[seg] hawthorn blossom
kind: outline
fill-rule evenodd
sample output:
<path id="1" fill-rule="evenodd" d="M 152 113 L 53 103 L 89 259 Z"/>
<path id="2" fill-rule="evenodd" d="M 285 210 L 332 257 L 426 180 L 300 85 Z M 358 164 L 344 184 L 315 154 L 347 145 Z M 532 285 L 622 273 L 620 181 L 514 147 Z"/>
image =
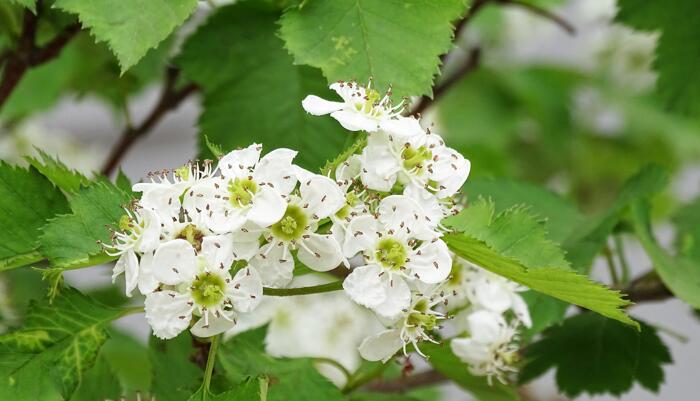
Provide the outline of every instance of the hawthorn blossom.
<path id="1" fill-rule="evenodd" d="M 200 253 L 196 254 L 191 244 L 183 239 L 176 239 L 162 245 L 156 252 L 154 260 L 158 260 L 158 266 L 154 270 L 154 277 L 164 285 L 165 289 L 147 294 L 145 304 L 146 318 L 157 337 L 165 339 L 173 338 L 188 327 L 193 315 L 200 317 L 191 329 L 193 334 L 202 337 L 212 336 L 229 329 L 236 324 L 236 312 L 249 312 L 257 306 L 262 296 L 262 283 L 255 270 L 248 268 L 240 269 L 232 279 L 228 271 L 233 261 L 233 242 L 225 236 L 209 236 L 202 240 Z"/>
<path id="2" fill-rule="evenodd" d="M 249 222 L 262 227 L 267 227 L 275 223 L 283 216 L 287 206 L 284 198 L 293 190 L 297 183 L 295 175 L 291 174 L 292 161 L 298 152 L 282 148 L 273 150 L 261 158 L 262 145 L 254 144 L 246 148 L 232 151 L 221 158 L 218 165 L 219 176 L 211 177 L 194 184 L 184 195 L 183 207 L 191 214 L 199 214 L 207 227 L 215 233 L 233 232 Z"/>
<path id="3" fill-rule="evenodd" d="M 436 236 L 432 238 L 420 236 L 426 232 L 420 229 L 424 223 L 418 212 L 420 208 L 411 199 L 402 195 L 391 195 L 380 202 L 378 216 L 360 216 L 350 222 L 344 245 L 345 257 L 351 257 L 359 252 L 364 256 L 365 265 L 355 268 L 343 283 L 343 288 L 354 301 L 373 310 L 382 316 L 389 318 L 395 317 L 410 306 L 411 294 L 408 282 L 415 280 L 428 284 L 435 284 L 444 281 L 450 273 L 452 261 L 446 244 Z"/>
<path id="4" fill-rule="evenodd" d="M 473 374 L 488 377 L 489 382 L 495 377 L 504 383 L 504 377 L 507 373 L 517 371 L 512 365 L 518 358 L 517 334 L 514 323 L 508 324 L 500 314 L 485 310 L 479 310 L 473 313 L 466 311 L 466 329 L 469 334 L 467 338 L 456 338 L 452 340 L 450 346 L 455 355 L 469 365 L 469 369 Z M 456 319 L 460 319 L 459 314 Z"/>
<path id="5" fill-rule="evenodd" d="M 391 91 L 388 91 L 383 98 L 379 92 L 371 88 L 371 79 L 367 88 L 355 82 L 349 82 L 339 81 L 330 85 L 330 89 L 334 90 L 342 99 L 342 102 L 329 101 L 314 95 L 307 96 L 302 102 L 303 108 L 309 113 L 316 116 L 329 114 L 335 119 L 346 129 L 350 131 L 361 131 L 374 132 L 381 130 L 400 136 L 405 135 L 410 135 L 423 132 L 418 120 L 412 117 L 405 117 L 401 116 L 404 106 L 403 102 L 395 106 L 390 103 Z"/>
<path id="6" fill-rule="evenodd" d="M 299 195 L 287 196 L 287 205 L 284 214 L 280 220 L 266 229 L 251 226 L 243 228 L 245 234 L 256 238 L 262 236 L 267 241 L 260 249 L 257 255 L 250 260 L 249 264 L 258 271 L 266 285 L 278 287 L 286 286 L 293 278 L 294 262 L 291 251 L 295 251 L 299 261 L 315 271 L 327 271 L 336 267 L 344 260 L 340 245 L 332 235 L 317 232 L 321 221 L 338 212 L 344 205 L 344 196 L 342 191 L 334 181 L 322 175 L 314 175 L 299 184 Z"/>

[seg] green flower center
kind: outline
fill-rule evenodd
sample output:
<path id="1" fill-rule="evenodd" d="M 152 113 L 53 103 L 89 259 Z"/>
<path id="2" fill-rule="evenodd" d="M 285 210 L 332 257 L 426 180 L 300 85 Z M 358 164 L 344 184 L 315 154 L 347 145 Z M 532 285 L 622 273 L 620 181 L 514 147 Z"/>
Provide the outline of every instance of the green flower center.
<path id="1" fill-rule="evenodd" d="M 235 207 L 243 207 L 248 206 L 251 202 L 258 189 L 258 185 L 249 177 L 247 178 L 237 178 L 229 181 L 228 190 L 230 194 L 230 202 Z"/>
<path id="2" fill-rule="evenodd" d="M 365 94 L 365 103 L 357 103 L 355 106 L 357 111 L 361 111 L 365 113 L 373 115 L 378 114 L 379 110 L 375 110 L 375 106 L 381 98 L 381 94 L 377 91 L 373 89 L 366 89 Z"/>
<path id="3" fill-rule="evenodd" d="M 398 270 L 405 265 L 407 257 L 407 251 L 404 245 L 398 240 L 389 237 L 380 240 L 377 247 L 376 254 L 377 259 L 383 267 L 394 270 Z"/>
<path id="4" fill-rule="evenodd" d="M 408 317 L 408 321 L 409 325 L 421 327 L 427 330 L 433 330 L 437 325 L 437 319 L 435 315 L 419 312 L 411 312 Z"/>
<path id="5" fill-rule="evenodd" d="M 189 179 L 190 171 L 191 169 L 189 165 L 185 165 L 175 170 L 174 171 L 174 175 L 184 181 L 188 180 Z"/>
<path id="6" fill-rule="evenodd" d="M 351 192 L 346 195 L 346 200 L 345 205 L 335 214 L 339 219 L 343 219 L 349 216 L 351 212 L 353 207 L 356 206 L 359 201 L 359 197 L 353 192 Z"/>
<path id="7" fill-rule="evenodd" d="M 226 284 L 222 278 L 215 274 L 200 274 L 194 281 L 191 289 L 193 298 L 197 304 L 210 307 L 220 304 L 224 297 Z"/>
<path id="8" fill-rule="evenodd" d="M 405 147 L 401 154 L 401 158 L 403 159 L 403 165 L 407 170 L 411 170 L 417 167 L 422 169 L 424 162 L 432 158 L 432 152 L 426 146 L 421 146 L 416 149 L 409 145 Z"/>
<path id="9" fill-rule="evenodd" d="M 200 231 L 192 224 L 188 224 L 188 225 L 184 227 L 176 237 L 178 239 L 184 239 L 190 243 L 194 247 L 197 252 L 201 251 L 201 247 L 204 234 Z"/>
<path id="10" fill-rule="evenodd" d="M 122 215 L 119 221 L 118 226 L 120 230 L 120 231 L 124 232 L 130 229 L 131 229 L 131 220 L 128 215 Z"/>
<path id="11" fill-rule="evenodd" d="M 276 237 L 283 240 L 288 241 L 299 239 L 306 230 L 308 220 L 307 216 L 303 213 L 302 208 L 296 205 L 288 205 L 288 206 L 282 219 L 271 227 L 272 234 Z"/>

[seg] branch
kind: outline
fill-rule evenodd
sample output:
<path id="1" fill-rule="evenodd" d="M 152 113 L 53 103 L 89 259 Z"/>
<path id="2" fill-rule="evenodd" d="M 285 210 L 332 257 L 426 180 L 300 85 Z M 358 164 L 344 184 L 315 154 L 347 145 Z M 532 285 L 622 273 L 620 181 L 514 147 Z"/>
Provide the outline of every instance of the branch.
<path id="1" fill-rule="evenodd" d="M 656 272 L 652 270 L 631 281 L 625 288 L 621 289 L 624 293 L 626 293 L 629 300 L 636 303 L 651 301 L 658 301 L 673 297 L 673 295 L 663 282 L 660 279 Z"/>
<path id="2" fill-rule="evenodd" d="M 197 86 L 191 83 L 179 89 L 175 88 L 179 70 L 170 67 L 167 72 L 165 84 L 160 98 L 158 102 L 147 118 L 137 127 L 127 126 L 122 133 L 120 138 L 111 151 L 104 166 L 101 171 L 105 176 L 111 174 L 124 156 L 137 140 L 148 133 L 153 127 L 157 125 L 167 112 L 177 108 L 184 99 L 198 90 Z"/>
<path id="3" fill-rule="evenodd" d="M 0 61 L 6 63 L 0 85 L 0 109 L 4 105 L 28 69 L 48 62 L 57 57 L 65 46 L 80 30 L 80 24 L 74 24 L 67 27 L 44 46 L 36 47 L 36 35 L 38 16 L 41 10 L 41 3 L 37 1 L 37 10 L 36 15 L 27 9 L 24 14 L 22 32 L 18 40 L 16 50 L 3 54 Z"/>
<path id="4" fill-rule="evenodd" d="M 402 377 L 388 381 L 377 381 L 365 387 L 369 390 L 377 392 L 397 392 L 402 393 L 414 388 L 435 384 L 448 380 L 444 375 L 434 370 L 430 370 L 424 372 Z"/>
<path id="5" fill-rule="evenodd" d="M 481 56 L 481 50 L 478 48 L 472 48 L 461 66 L 449 77 L 443 81 L 433 91 L 433 97 L 423 96 L 419 101 L 412 109 L 409 113 L 410 116 L 416 116 L 422 113 L 456 83 L 473 71 L 478 67 Z"/>
<path id="6" fill-rule="evenodd" d="M 342 289 L 343 280 L 339 280 L 330 283 L 306 287 L 288 288 L 268 288 L 266 286 L 263 290 L 263 295 L 274 296 L 289 296 L 313 294 L 329 292 L 340 290 Z"/>
<path id="7" fill-rule="evenodd" d="M 526 1 L 518 0 L 495 0 L 499 3 L 505 5 L 519 6 L 533 13 L 551 21 L 558 25 L 570 35 L 576 35 L 576 28 L 570 22 L 548 10 L 542 8 Z"/>

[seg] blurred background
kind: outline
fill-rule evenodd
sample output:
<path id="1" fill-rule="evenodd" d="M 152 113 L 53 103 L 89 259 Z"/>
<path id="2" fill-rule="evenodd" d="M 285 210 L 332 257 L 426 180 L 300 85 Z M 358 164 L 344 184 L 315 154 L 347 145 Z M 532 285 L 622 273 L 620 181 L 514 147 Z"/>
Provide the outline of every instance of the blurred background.
<path id="1" fill-rule="evenodd" d="M 659 34 L 635 31 L 615 23 L 616 5 L 614 0 L 541 1 L 560 21 L 554 21 L 519 7 L 486 7 L 457 39 L 457 51 L 448 58 L 445 71 L 460 68 L 456 61 L 470 54 L 477 54 L 479 64 L 423 113 L 429 123 L 472 162 L 471 178 L 506 177 L 543 185 L 574 202 L 581 212 L 592 214 L 607 208 L 613 201 L 623 181 L 649 162 L 659 163 L 673 173 L 673 184 L 655 205 L 659 218 L 654 227 L 663 245 L 673 245 L 675 232 L 669 218 L 674 210 L 700 194 L 700 126 L 697 119 L 666 110 L 654 91 L 657 76 L 652 67 Z M 82 91 L 79 84 L 67 95 L 61 73 L 72 60 L 59 59 L 30 73 L 0 114 L 0 158 L 13 163 L 23 163 L 22 156 L 35 153 L 34 146 L 60 158 L 66 164 L 87 173 L 100 169 L 125 126 L 144 119 L 160 98 L 159 76 L 145 67 L 116 82 L 104 82 L 104 90 L 97 93 Z M 676 299 L 641 304 L 630 309 L 631 314 L 657 324 L 675 362 L 665 368 L 666 380 L 657 395 L 636 387 L 620 399 L 632 401 L 688 399 L 698 392 L 697 365 L 700 360 L 700 321 L 687 305 Z M 199 96 L 192 96 L 163 118 L 150 134 L 137 142 L 121 160 L 121 169 L 134 182 L 144 179 L 149 171 L 175 167 L 197 156 L 197 120 L 201 110 Z M 25 278 L 35 272 L 19 270 L 0 274 L 0 314 L 6 324 L 25 307 L 21 302 L 44 290 Z M 68 273 L 67 280 L 78 288 L 96 292 L 111 287 L 111 267 L 105 266 Z M 626 253 L 633 276 L 648 270 L 651 263 L 634 239 L 624 237 Z M 557 394 L 552 373 L 527 386 L 532 400 L 566 400 Z M 149 332 L 141 314 L 120 322 L 120 326 L 146 342 Z M 188 35 L 210 11 L 213 5 L 201 3 L 197 15 L 180 36 Z M 469 400 L 469 395 L 449 386 L 441 389 L 445 400 Z M 601 281 L 610 281 L 603 261 L 597 261 L 592 275 Z M 119 70 L 114 60 L 105 56 L 101 68 Z M 70 78 L 77 81 L 95 79 L 89 70 Z M 579 400 L 609 400 L 610 396 L 593 397 L 581 396 Z M 169 51 L 177 51 L 179 38 L 174 39 Z M 102 57 L 104 49 L 95 48 L 95 57 Z"/>

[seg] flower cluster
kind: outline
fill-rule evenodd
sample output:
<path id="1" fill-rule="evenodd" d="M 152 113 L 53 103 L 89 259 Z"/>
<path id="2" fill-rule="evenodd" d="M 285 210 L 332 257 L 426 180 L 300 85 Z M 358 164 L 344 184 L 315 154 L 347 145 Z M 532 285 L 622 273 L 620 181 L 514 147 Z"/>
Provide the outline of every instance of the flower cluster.
<path id="1" fill-rule="evenodd" d="M 386 328 L 364 340 L 358 350 L 365 359 L 387 361 L 399 350 L 420 352 L 420 341 L 434 341 L 432 336 L 451 311 L 446 304 L 463 305 L 471 314 L 465 319 L 480 328 L 469 328 L 470 340 L 484 346 L 500 361 L 495 368 L 473 358 L 475 345 L 453 341 L 455 352 L 488 376 L 503 371 L 508 362 L 501 348 L 486 334 L 476 335 L 491 323 L 478 313 L 495 313 L 498 318 L 508 308 L 518 315 L 514 321 L 526 321 L 527 309 L 515 292 L 509 295 L 507 306 L 490 284 L 496 279 L 463 289 L 455 280 L 455 261 L 441 237 L 446 230 L 440 220 L 459 211 L 455 197 L 469 174 L 470 162 L 445 144 L 440 135 L 422 128 L 417 118 L 400 116 L 402 105 L 393 106 L 388 95 L 383 97 L 375 90 L 350 81 L 330 85 L 344 100 L 336 103 L 309 95 L 301 105 L 313 115 L 329 114 L 348 130 L 367 132 L 353 153 L 333 162 L 325 175 L 315 174 L 294 164 L 295 150 L 276 149 L 264 154 L 257 144 L 222 155 L 215 166 L 212 162 L 190 163 L 179 169 L 152 174 L 150 182 L 136 184 L 133 191 L 141 193 L 122 220 L 108 252 L 119 257 L 113 275 L 125 274 L 127 296 L 136 289 L 145 296 L 146 318 L 157 337 L 170 338 L 189 328 L 194 335 L 205 338 L 233 328 L 241 314 L 248 316 L 260 304 L 264 287 L 283 288 L 293 282 L 295 266 L 300 264 L 318 272 L 349 268 L 342 286 L 349 299 L 373 311 Z M 510 347 L 513 334 L 499 332 L 498 340 Z M 458 299 L 464 293 L 468 303 Z"/>

